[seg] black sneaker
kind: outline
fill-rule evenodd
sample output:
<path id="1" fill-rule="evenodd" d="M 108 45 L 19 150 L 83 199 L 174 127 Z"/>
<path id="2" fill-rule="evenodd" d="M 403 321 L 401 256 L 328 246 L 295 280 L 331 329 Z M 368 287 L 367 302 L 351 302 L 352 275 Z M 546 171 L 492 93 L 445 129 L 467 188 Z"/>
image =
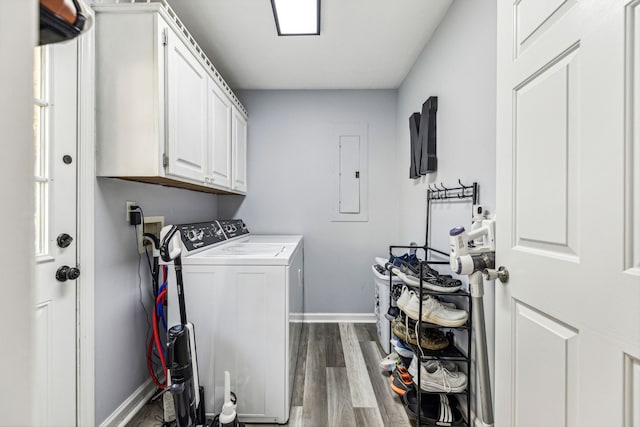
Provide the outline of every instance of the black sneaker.
<path id="1" fill-rule="evenodd" d="M 439 275 L 434 277 L 428 278 L 423 282 L 423 286 L 429 289 L 441 292 L 446 292 L 448 293 L 455 292 L 462 288 L 462 283 L 459 279 L 455 279 L 448 275 Z"/>
<path id="2" fill-rule="evenodd" d="M 421 408 L 420 413 L 421 417 L 421 421 L 430 425 L 445 426 L 454 426 L 461 425 L 463 421 L 462 415 L 457 406 L 457 400 L 443 393 L 437 394 L 421 393 Z M 408 416 L 412 419 L 417 419 L 418 409 L 416 389 L 409 389 L 402 397 Z"/>
<path id="3" fill-rule="evenodd" d="M 400 313 L 400 310 L 397 308 L 399 307 L 390 306 L 386 314 L 385 313 L 385 318 L 389 320 L 389 321 L 393 321 Z"/>

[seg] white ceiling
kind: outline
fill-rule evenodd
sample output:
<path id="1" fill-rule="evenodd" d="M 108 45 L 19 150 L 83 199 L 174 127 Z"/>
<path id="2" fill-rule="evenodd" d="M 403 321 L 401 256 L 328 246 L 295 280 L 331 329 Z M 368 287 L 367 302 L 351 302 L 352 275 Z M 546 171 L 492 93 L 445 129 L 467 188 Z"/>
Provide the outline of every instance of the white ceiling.
<path id="1" fill-rule="evenodd" d="M 269 0 L 167 0 L 231 87 L 238 89 L 378 89 L 399 87 L 453 0 L 321 0 L 321 36 L 278 37 Z"/>

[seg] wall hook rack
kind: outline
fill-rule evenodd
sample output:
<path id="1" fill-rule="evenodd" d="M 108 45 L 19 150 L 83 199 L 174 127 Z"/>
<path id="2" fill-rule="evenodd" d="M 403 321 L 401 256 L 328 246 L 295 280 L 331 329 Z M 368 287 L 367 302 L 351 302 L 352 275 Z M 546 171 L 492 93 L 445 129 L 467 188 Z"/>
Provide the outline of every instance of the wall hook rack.
<path id="1" fill-rule="evenodd" d="M 438 183 L 428 185 L 427 194 L 426 224 L 425 241 L 425 248 L 428 248 L 429 242 L 429 218 L 431 206 L 431 202 L 436 201 L 445 201 L 453 199 L 460 201 L 460 200 L 471 199 L 473 205 L 478 204 L 478 186 L 477 182 L 474 182 L 470 185 L 466 185 L 462 183 L 461 179 L 457 179 L 458 187 L 446 187 L 441 181 L 438 187 Z"/>

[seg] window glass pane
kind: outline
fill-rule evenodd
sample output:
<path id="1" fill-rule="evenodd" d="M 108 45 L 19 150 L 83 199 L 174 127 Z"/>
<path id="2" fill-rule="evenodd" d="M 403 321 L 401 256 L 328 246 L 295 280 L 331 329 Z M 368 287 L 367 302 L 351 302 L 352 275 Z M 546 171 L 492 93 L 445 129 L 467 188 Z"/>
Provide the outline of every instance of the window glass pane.
<path id="1" fill-rule="evenodd" d="M 42 48 L 36 47 L 34 50 L 34 71 L 33 75 L 34 91 L 34 98 L 38 99 L 41 98 L 41 93 L 42 85 L 41 87 L 42 79 Z"/>
<path id="2" fill-rule="evenodd" d="M 43 241 L 42 212 L 42 183 L 36 182 L 35 185 L 35 250 L 36 256 L 45 254 L 45 245 Z"/>
<path id="3" fill-rule="evenodd" d="M 41 176 L 41 138 L 42 134 L 41 129 L 41 122 L 42 108 L 38 105 L 34 105 L 34 117 L 33 121 L 34 143 L 34 172 L 35 176 Z"/>
<path id="4" fill-rule="evenodd" d="M 34 143 L 34 173 L 35 177 L 34 200 L 34 223 L 35 251 L 37 256 L 47 255 L 49 251 L 48 244 L 49 201 L 48 166 L 48 135 L 47 124 L 48 104 L 46 82 L 46 62 L 47 48 L 34 48 L 34 70 L 33 74 L 34 94 L 34 116 L 33 121 Z"/>

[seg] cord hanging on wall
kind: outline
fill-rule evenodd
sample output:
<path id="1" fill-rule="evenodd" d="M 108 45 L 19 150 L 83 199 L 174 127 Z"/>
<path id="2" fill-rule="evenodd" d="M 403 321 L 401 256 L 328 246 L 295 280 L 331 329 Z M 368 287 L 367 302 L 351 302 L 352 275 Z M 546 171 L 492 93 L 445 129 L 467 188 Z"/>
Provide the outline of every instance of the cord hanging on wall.
<path id="1" fill-rule="evenodd" d="M 409 119 L 410 125 L 410 178 L 414 179 L 426 174 L 437 170 L 436 141 L 436 114 L 438 106 L 438 96 L 431 96 L 422 104 L 422 113 L 413 113 Z"/>

